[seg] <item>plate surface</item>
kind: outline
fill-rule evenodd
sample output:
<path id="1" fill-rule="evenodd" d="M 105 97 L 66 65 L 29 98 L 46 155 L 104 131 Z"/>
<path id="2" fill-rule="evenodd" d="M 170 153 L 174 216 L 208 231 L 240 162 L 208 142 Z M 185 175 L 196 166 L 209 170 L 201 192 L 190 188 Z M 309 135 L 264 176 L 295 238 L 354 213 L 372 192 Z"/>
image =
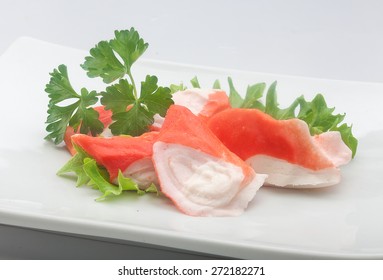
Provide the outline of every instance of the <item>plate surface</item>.
<path id="1" fill-rule="evenodd" d="M 356 158 L 348 165 L 342 168 L 343 180 L 339 185 L 330 188 L 315 190 L 295 190 L 262 187 L 244 214 L 240 217 L 214 218 L 189 217 L 181 213 L 166 199 L 148 195 L 140 197 L 126 195 L 120 198 L 103 202 L 94 202 L 99 193 L 87 187 L 76 188 L 73 178 L 58 177 L 54 174 L 70 157 L 63 147 L 56 147 L 51 143 L 44 141 L 46 113 L 48 98 L 44 91 L 45 85 L 49 80 L 49 72 L 62 63 L 68 66 L 69 75 L 75 89 L 85 86 L 89 89 L 104 89 L 99 79 L 88 79 L 80 66 L 87 52 L 56 45 L 29 38 L 19 38 L 0 58 L 0 85 L 2 130 L 0 141 L 0 223 L 70 233 L 112 238 L 238 258 L 383 258 L 383 115 L 380 108 L 383 101 L 383 85 L 367 83 L 316 79 L 201 67 L 164 62 L 141 60 L 132 70 L 137 82 L 148 74 L 158 75 L 160 85 L 187 82 L 197 74 L 202 86 L 209 87 L 218 77 L 223 85 L 228 75 L 232 77 L 238 90 L 243 92 L 249 83 L 278 81 L 279 102 L 286 105 L 302 93 L 309 98 L 320 92 L 324 94 L 329 105 L 335 106 L 338 113 L 347 112 L 346 121 L 353 124 L 354 133 L 359 139 L 359 147 Z"/>

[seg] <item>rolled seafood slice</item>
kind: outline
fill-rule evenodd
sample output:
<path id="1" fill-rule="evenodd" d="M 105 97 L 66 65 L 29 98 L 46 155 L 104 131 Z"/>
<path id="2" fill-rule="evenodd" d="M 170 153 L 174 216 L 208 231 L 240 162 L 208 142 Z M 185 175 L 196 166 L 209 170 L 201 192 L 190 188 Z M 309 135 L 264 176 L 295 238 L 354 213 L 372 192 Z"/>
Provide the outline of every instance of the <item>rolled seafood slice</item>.
<path id="1" fill-rule="evenodd" d="M 226 148 L 201 120 L 185 107 L 173 104 L 168 111 L 163 126 L 153 147 L 153 161 L 162 192 L 173 201 L 182 212 L 194 216 L 235 216 L 242 213 L 264 182 L 265 176 L 261 174 L 256 174 L 252 168 Z"/>
<path id="2" fill-rule="evenodd" d="M 152 161 L 152 151 L 153 144 L 158 134 L 157 132 L 149 132 L 138 137 L 122 136 L 114 136 L 109 138 L 99 137 L 94 137 L 82 134 L 76 134 L 72 136 L 73 145 L 78 145 L 98 163 L 106 168 L 110 176 L 110 182 L 115 183 L 120 169 L 124 176 L 132 178 L 137 183 L 141 189 L 145 189 L 153 183 L 158 184 L 157 178 Z"/>
<path id="3" fill-rule="evenodd" d="M 199 117 L 204 121 L 207 121 L 210 117 L 219 112 L 230 107 L 229 99 L 225 91 L 213 89 L 208 89 L 193 88 L 182 91 L 179 91 L 174 93 L 172 97 L 174 104 L 179 105 L 186 107 L 194 114 Z M 164 118 L 163 118 L 157 114 L 154 118 L 154 123 L 152 127 L 153 130 L 159 130 L 163 124 Z"/>
<path id="4" fill-rule="evenodd" d="M 339 132 L 334 131 L 311 137 L 307 124 L 299 119 L 277 120 L 266 114 L 256 109 L 228 109 L 215 115 L 209 120 L 208 125 L 212 132 L 234 153 L 253 167 L 256 172 L 267 174 L 266 184 L 283 187 L 310 188 L 330 186 L 339 183 L 341 178 L 340 171 L 337 166 L 348 163 L 351 159 L 351 150 L 345 145 L 340 136 Z"/>
<path id="5" fill-rule="evenodd" d="M 104 127 L 104 131 L 99 135 L 103 136 L 112 136 L 108 127 L 112 122 L 112 111 L 108 110 L 107 109 L 106 111 L 104 106 L 98 106 L 93 108 L 94 109 L 99 113 L 99 120 L 103 123 Z M 64 138 L 64 142 L 69 152 L 73 155 L 77 152 L 76 151 L 73 146 L 72 143 L 71 137 L 75 134 L 77 134 L 80 128 L 78 128 L 76 132 L 72 127 L 68 126 L 65 133 Z"/>

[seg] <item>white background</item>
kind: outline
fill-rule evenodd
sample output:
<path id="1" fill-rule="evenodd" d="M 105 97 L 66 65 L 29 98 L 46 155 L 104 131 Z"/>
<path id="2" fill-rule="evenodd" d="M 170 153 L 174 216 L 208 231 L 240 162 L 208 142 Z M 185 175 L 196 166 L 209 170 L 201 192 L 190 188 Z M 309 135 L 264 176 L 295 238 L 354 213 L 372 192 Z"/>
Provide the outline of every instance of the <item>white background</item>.
<path id="1" fill-rule="evenodd" d="M 114 29 L 124 29 L 134 26 L 150 45 L 145 57 L 162 60 L 263 72 L 324 78 L 373 82 L 383 82 L 383 2 L 378 0 L 325 0 L 319 1 L 285 0 L 191 0 L 132 1 L 126 0 L 91 1 L 69 0 L 63 1 L 51 0 L 0 0 L 0 53 L 6 50 L 7 46 L 19 36 L 29 36 L 48 41 L 87 50 L 100 40 L 111 38 Z"/>
<path id="2" fill-rule="evenodd" d="M 28 36 L 76 48 L 88 50 L 101 40 L 111 38 L 115 29 L 126 29 L 134 26 L 150 45 L 145 57 L 160 60 L 271 73 L 344 80 L 351 80 L 383 83 L 383 2 L 378 0 L 356 1 L 337 0 L 307 1 L 292 0 L 288 1 L 278 0 L 257 1 L 243 0 L 192 0 L 177 1 L 173 0 L 151 1 L 146 0 L 126 1 L 110 0 L 106 1 L 54 0 L 0 0 L 0 54 L 4 52 L 11 43 L 20 36 Z M 65 251 L 68 239 L 45 235 L 34 237 L 34 232 L 20 232 L 10 228 L 0 227 L 0 237 L 8 243 L 0 245 L 0 258 L 48 258 L 74 256 Z M 103 244 L 87 244 L 91 241 L 78 239 L 75 242 L 79 258 L 89 258 L 93 253 L 95 258 L 103 258 L 124 257 L 120 246 Z M 54 248 L 42 252 L 28 240 L 33 238 L 33 243 L 37 240 L 59 245 L 59 251 Z M 151 258 L 143 253 L 138 258 Z M 87 254 L 81 255 L 86 246 Z M 160 258 L 162 254 L 151 257 Z"/>

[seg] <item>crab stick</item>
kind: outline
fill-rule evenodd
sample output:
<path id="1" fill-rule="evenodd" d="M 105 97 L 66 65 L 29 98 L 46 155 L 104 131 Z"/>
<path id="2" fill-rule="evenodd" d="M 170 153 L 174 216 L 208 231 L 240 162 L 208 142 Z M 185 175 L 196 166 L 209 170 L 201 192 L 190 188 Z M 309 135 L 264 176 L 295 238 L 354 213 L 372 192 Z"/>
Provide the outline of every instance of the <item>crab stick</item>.
<path id="1" fill-rule="evenodd" d="M 204 122 L 185 107 L 177 105 L 172 105 L 167 112 L 164 123 L 156 141 L 153 146 L 153 161 L 162 192 L 173 201 L 182 212 L 194 216 L 234 216 L 242 213 L 264 182 L 265 176 L 261 174 L 256 174 L 253 169 L 227 148 L 208 128 Z"/>
<path id="2" fill-rule="evenodd" d="M 225 91 L 213 89 L 209 89 L 191 88 L 183 91 L 179 91 L 174 93 L 172 97 L 174 104 L 179 105 L 186 107 L 194 114 L 200 118 L 204 121 L 206 121 L 212 116 L 217 113 L 230 107 L 229 99 Z M 155 121 L 152 127 L 153 130 L 159 130 L 163 124 L 164 118 L 158 115 L 155 115 Z"/>
<path id="3" fill-rule="evenodd" d="M 80 147 L 88 154 L 95 159 L 97 163 L 105 167 L 110 175 L 110 181 L 115 183 L 118 175 L 119 170 L 121 170 L 124 176 L 132 178 L 137 183 L 140 188 L 144 189 L 151 185 L 151 183 L 157 184 L 157 178 L 152 161 L 152 150 L 153 144 L 157 136 L 158 132 L 149 132 L 138 137 L 122 136 L 115 136 L 107 138 L 101 137 L 94 137 L 82 134 L 76 134 L 72 136 L 73 145 L 76 145 Z"/>
<path id="4" fill-rule="evenodd" d="M 307 124 L 299 119 L 277 120 L 266 114 L 256 109 L 228 109 L 212 116 L 208 123 L 210 129 L 229 149 L 254 168 L 256 172 L 267 174 L 266 184 L 283 187 L 308 188 L 322 187 L 334 185 L 340 182 L 340 174 L 339 165 L 345 164 L 351 160 L 351 151 L 343 142 L 338 131 L 330 132 L 313 137 L 310 134 Z"/>

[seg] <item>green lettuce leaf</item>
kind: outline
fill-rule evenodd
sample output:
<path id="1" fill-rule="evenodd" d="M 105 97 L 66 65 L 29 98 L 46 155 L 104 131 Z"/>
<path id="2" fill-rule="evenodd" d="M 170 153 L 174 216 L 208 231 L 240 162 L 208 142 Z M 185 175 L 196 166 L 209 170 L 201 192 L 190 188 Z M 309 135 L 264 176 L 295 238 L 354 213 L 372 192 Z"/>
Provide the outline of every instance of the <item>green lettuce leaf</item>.
<path id="1" fill-rule="evenodd" d="M 138 186 L 132 179 L 124 177 L 120 170 L 118 176 L 118 185 L 111 184 L 102 174 L 95 160 L 90 158 L 85 158 L 84 160 L 83 169 L 86 174 L 90 179 L 88 185 L 92 186 L 104 194 L 95 200 L 99 201 L 102 200 L 109 196 L 117 196 L 121 195 L 123 191 L 135 191 L 139 196 L 145 193 L 144 191 L 140 190 Z"/>
<path id="2" fill-rule="evenodd" d="M 80 186 L 84 185 L 88 183 L 90 179 L 89 177 L 83 169 L 84 161 L 86 158 L 90 158 L 90 156 L 82 149 L 78 146 L 74 144 L 74 147 L 77 152 L 56 174 L 60 176 L 69 173 L 75 173 L 77 176 L 77 181 L 76 186 Z"/>
<path id="3" fill-rule="evenodd" d="M 141 190 L 136 182 L 130 178 L 124 176 L 120 170 L 119 171 L 116 185 L 109 182 L 109 174 L 105 168 L 97 164 L 97 162 L 93 159 L 82 149 L 78 145 L 73 145 L 77 152 L 56 174 L 61 176 L 68 173 L 75 173 L 77 176 L 77 186 L 88 185 L 101 192 L 103 195 L 95 200 L 100 201 L 112 196 L 119 196 L 125 191 L 136 193 L 138 195 L 142 195 L 146 193 L 154 193 L 159 194 L 159 191 L 156 186 L 152 184 L 144 190 Z"/>
<path id="4" fill-rule="evenodd" d="M 262 110 L 264 110 L 264 106 L 262 102 L 260 102 L 260 98 L 262 98 L 266 85 L 265 83 L 257 83 L 259 84 L 249 85 L 247 88 L 246 94 L 242 104 L 241 103 L 241 108 L 256 108 Z"/>
<path id="5" fill-rule="evenodd" d="M 192 87 L 197 88 L 201 88 L 200 84 L 197 77 L 196 76 L 194 77 L 190 80 L 190 82 L 192 86 Z"/>
<path id="6" fill-rule="evenodd" d="M 240 94 L 238 92 L 235 88 L 232 80 L 230 76 L 228 79 L 229 87 L 229 101 L 232 107 L 235 108 L 241 108 L 242 105 L 244 101 Z"/>
<path id="7" fill-rule="evenodd" d="M 212 88 L 215 89 L 221 89 L 221 85 L 219 80 L 218 79 L 214 81 L 213 86 Z"/>
<path id="8" fill-rule="evenodd" d="M 295 118 L 295 111 L 297 107 L 300 103 L 296 100 L 288 107 L 284 109 L 280 108 L 278 103 L 277 98 L 276 88 L 277 82 L 273 82 L 270 86 L 267 93 L 265 105 L 264 112 L 270 115 L 276 119 L 283 120 L 288 119 Z"/>
<path id="9" fill-rule="evenodd" d="M 170 90 L 171 95 L 172 94 L 176 92 L 185 90 L 188 88 L 182 83 L 178 84 L 172 84 L 169 86 Z"/>

